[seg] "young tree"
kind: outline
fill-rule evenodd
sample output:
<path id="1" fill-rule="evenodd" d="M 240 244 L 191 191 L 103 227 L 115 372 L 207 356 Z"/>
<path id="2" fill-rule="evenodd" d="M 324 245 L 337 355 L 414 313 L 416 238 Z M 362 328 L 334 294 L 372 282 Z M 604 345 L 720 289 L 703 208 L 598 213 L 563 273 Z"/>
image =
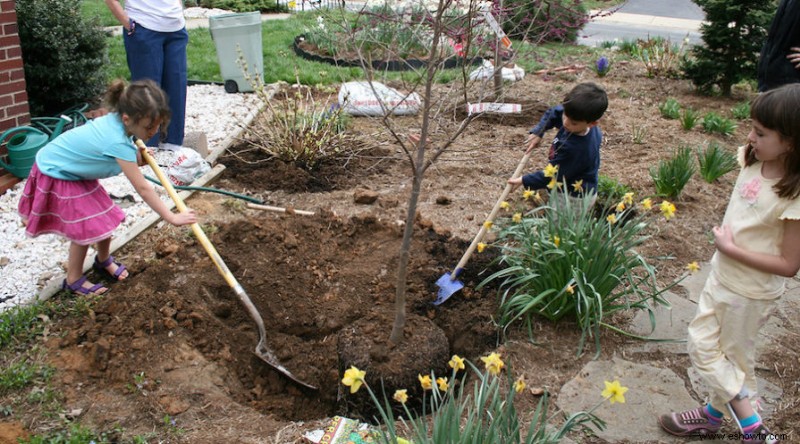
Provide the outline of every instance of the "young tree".
<path id="1" fill-rule="evenodd" d="M 759 52 L 766 36 L 766 31 L 775 9 L 774 2 L 756 0 L 694 0 L 705 12 L 706 22 L 700 26 L 704 45 L 696 46 L 692 52 L 692 57 L 687 59 L 683 68 L 685 73 L 702 94 L 711 94 L 717 88 L 722 95 L 730 95 L 732 86 L 742 80 L 755 78 Z"/>

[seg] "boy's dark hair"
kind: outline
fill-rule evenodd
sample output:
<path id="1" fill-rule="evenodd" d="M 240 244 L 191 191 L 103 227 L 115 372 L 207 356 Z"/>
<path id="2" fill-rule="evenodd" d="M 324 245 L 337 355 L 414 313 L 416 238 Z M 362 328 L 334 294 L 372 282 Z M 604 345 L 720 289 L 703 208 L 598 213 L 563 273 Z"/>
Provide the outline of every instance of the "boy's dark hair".
<path id="1" fill-rule="evenodd" d="M 608 98 L 605 90 L 596 84 L 591 82 L 585 82 L 577 85 L 566 95 L 562 104 L 564 108 L 564 112 L 571 120 L 586 122 L 594 122 L 600 119 L 608 107 Z"/>
<path id="2" fill-rule="evenodd" d="M 779 197 L 793 199 L 800 196 L 800 84 L 794 83 L 770 90 L 757 96 L 751 106 L 751 118 L 758 122 L 766 128 L 777 132 L 783 141 L 788 142 L 791 146 L 784 159 L 785 174 L 773 187 Z M 748 143 L 745 153 L 745 164 L 749 166 L 757 161 L 751 147 Z"/>

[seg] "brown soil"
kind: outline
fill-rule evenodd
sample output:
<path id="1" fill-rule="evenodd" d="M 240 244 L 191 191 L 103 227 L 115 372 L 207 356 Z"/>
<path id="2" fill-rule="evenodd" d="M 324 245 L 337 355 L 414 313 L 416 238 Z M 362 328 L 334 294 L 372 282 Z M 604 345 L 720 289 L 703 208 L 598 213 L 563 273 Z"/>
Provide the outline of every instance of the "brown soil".
<path id="1" fill-rule="evenodd" d="M 744 140 L 750 125 L 744 121 L 730 139 L 681 129 L 679 122 L 662 119 L 656 106 L 670 96 L 702 113 L 716 111 L 729 117 L 729 109 L 745 96 L 730 99 L 696 97 L 686 81 L 647 78 L 639 66 L 617 64 L 609 76 L 599 80 L 589 71 L 570 75 L 530 76 L 510 87 L 509 97 L 525 98 L 526 117 L 482 118 L 474 122 L 453 148 L 426 174 L 409 265 L 406 341 L 394 349 L 386 345 L 391 323 L 400 240 L 410 182 L 405 157 L 376 120 L 353 118 L 353 132 L 369 142 L 372 148 L 345 162 L 325 164 L 311 174 L 276 161 L 254 164 L 242 144 L 220 160 L 228 167 L 214 187 L 255 195 L 270 204 L 318 212 L 314 217 L 248 210 L 243 205 L 209 193 L 194 196 L 187 203 L 201 215 L 207 234 L 266 321 L 268 347 L 295 376 L 320 388 L 317 392 L 294 384 L 253 355 L 259 334 L 234 293 L 186 230 L 162 225 L 143 233 L 116 255 L 130 267 L 133 275 L 96 303 L 87 317 L 54 320 L 44 341 L 67 410 L 80 409 L 80 421 L 104 431 L 120 425 L 125 436 L 154 433 L 165 442 L 208 443 L 301 442 L 301 433 L 318 427 L 333 414 L 358 415 L 358 399 L 343 394 L 341 355 L 368 372 L 369 382 L 379 388 L 375 374 L 387 381 L 400 376 L 392 370 L 412 362 L 421 365 L 420 373 L 445 362 L 424 360 L 415 344 L 430 341 L 441 356 L 458 354 L 474 361 L 492 351 L 499 351 L 530 384 L 555 394 L 593 355 L 575 356 L 580 332 L 570 323 L 535 322 L 533 345 L 525 332 L 512 329 L 502 338 L 493 322 L 496 311 L 496 288 L 475 289 L 493 258 L 490 251 L 474 255 L 463 275 L 465 288 L 440 307 L 432 307 L 437 278 L 455 265 L 521 157 L 525 134 L 548 104 L 556 104 L 574 83 L 589 80 L 604 84 L 612 103 L 600 126 L 606 134 L 601 172 L 632 187 L 641 196 L 654 193 L 648 169 L 682 145 L 697 146 L 713 139 L 732 149 Z M 678 211 L 673 221 L 657 223 L 647 249 L 663 283 L 683 273 L 687 262 L 708 260 L 714 250 L 706 234 L 721 218 L 736 174 L 731 173 L 712 185 L 695 176 L 676 203 Z M 762 370 L 762 376 L 783 387 L 785 400 L 773 418 L 774 429 L 786 432 L 800 428 L 797 381 L 800 376 L 796 348 L 787 344 L 783 351 L 769 351 L 762 360 L 788 364 Z M 640 352 L 627 358 L 670 368 L 685 376 L 686 357 Z M 36 410 L 15 412 L 29 430 L 40 432 L 58 422 Z M 632 340 L 605 330 L 601 359 L 609 358 Z M 415 117 L 396 119 L 403 132 L 420 127 Z M 356 204 L 354 196 L 373 191 L 378 200 L 371 204 Z M 529 169 L 545 165 L 545 146 L 533 156 Z M 520 411 L 530 412 L 538 398 L 526 396 Z M 634 128 L 646 132 L 642 144 L 633 142 Z M 163 421 L 166 415 L 177 421 L 173 428 Z M 626 317 L 613 320 L 624 329 Z"/>

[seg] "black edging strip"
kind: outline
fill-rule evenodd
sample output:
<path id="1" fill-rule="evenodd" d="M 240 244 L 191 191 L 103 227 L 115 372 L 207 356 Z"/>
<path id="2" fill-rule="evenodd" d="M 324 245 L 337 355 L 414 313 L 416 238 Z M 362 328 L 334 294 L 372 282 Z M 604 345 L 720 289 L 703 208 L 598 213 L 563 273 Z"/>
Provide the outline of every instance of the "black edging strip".
<path id="1" fill-rule="evenodd" d="M 299 43 L 305 39 L 305 34 L 296 36 L 293 43 L 293 50 L 299 56 L 307 60 L 325 63 L 337 66 L 350 67 L 361 67 L 361 62 L 357 60 L 344 60 L 310 53 L 300 48 Z M 405 71 L 422 68 L 426 66 L 427 62 L 417 59 L 409 59 L 405 60 L 393 60 L 389 61 L 381 60 L 372 61 L 372 68 L 376 70 L 397 71 Z M 483 57 L 474 57 L 470 59 L 466 59 L 461 57 L 451 57 L 443 61 L 443 69 L 451 69 L 468 64 L 473 66 L 482 63 Z"/>

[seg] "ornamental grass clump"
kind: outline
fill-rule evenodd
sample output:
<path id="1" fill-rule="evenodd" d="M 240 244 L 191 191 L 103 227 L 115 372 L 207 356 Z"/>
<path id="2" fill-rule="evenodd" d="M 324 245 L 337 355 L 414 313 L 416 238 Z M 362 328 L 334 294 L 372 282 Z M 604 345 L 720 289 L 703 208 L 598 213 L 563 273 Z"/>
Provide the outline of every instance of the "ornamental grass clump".
<path id="1" fill-rule="evenodd" d="M 700 119 L 698 112 L 690 108 L 685 108 L 679 117 L 682 128 L 686 131 L 692 130 L 697 124 Z"/>
<path id="2" fill-rule="evenodd" d="M 703 118 L 702 124 L 704 131 L 711 133 L 715 133 L 727 136 L 733 135 L 738 125 L 733 120 L 725 118 L 713 111 L 706 114 Z"/>
<path id="3" fill-rule="evenodd" d="M 627 390 L 618 381 L 606 382 L 601 401 L 590 409 L 567 416 L 562 412 L 557 413 L 559 425 L 553 424 L 556 416 L 547 417 L 549 398 L 546 392 L 540 399 L 526 431 L 522 429 L 515 403 L 518 397 L 526 395 L 526 384 L 522 378 L 514 379 L 511 371 L 496 352 L 482 358 L 483 370 L 454 354 L 448 365 L 453 369 L 448 378 L 431 375 L 418 375 L 423 391 L 422 412 L 415 412 L 407 407 L 409 397 L 407 388 L 395 390 L 390 400 L 385 392 L 380 400 L 366 381 L 366 372 L 353 367 L 345 371 L 342 383 L 354 393 L 364 386 L 379 411 L 381 426 L 375 428 L 371 435 L 374 440 L 383 444 L 444 444 L 493 443 L 511 444 L 556 443 L 573 430 L 591 431 L 590 425 L 599 430 L 605 429 L 605 422 L 592 413 L 606 401 L 624 403 Z M 400 404 L 404 415 L 397 419 L 393 411 L 395 404 Z"/>
<path id="4" fill-rule="evenodd" d="M 691 178 L 694 174 L 696 170 L 691 148 L 684 146 L 678 148 L 671 158 L 660 160 L 657 166 L 650 168 L 650 175 L 653 180 L 657 195 L 672 198 L 679 196 Z"/>
<path id="5" fill-rule="evenodd" d="M 658 108 L 662 116 L 662 117 L 675 120 L 680 118 L 680 104 L 676 99 L 672 98 L 668 98 L 665 102 L 658 105 Z"/>
<path id="6" fill-rule="evenodd" d="M 625 194 L 615 207 L 615 211 L 604 218 L 595 218 L 591 209 L 592 195 L 577 202 L 552 198 L 548 204 L 534 209 L 518 222 L 507 223 L 498 233 L 494 245 L 501 250 L 497 260 L 501 270 L 486 278 L 478 287 L 500 280 L 501 295 L 498 322 L 504 329 L 518 321 L 526 325 L 530 332 L 536 315 L 555 321 L 566 319 L 576 321 L 581 331 L 577 354 L 582 353 L 587 341 L 593 337 L 598 355 L 600 351 L 600 327 L 607 327 L 620 331 L 607 323 L 608 317 L 616 312 L 640 309 L 651 311 L 654 304 L 666 304 L 657 285 L 654 268 L 636 250 L 650 238 L 646 231 L 654 214 L 653 201 L 648 198 L 635 205 L 631 191 Z M 675 206 L 664 200 L 659 207 L 663 216 L 669 220 L 675 215 Z"/>
<path id="7" fill-rule="evenodd" d="M 738 163 L 735 154 L 722 148 L 717 142 L 711 141 L 705 149 L 698 148 L 696 153 L 699 165 L 699 175 L 708 183 L 712 183 L 729 172 L 738 168 Z"/>

